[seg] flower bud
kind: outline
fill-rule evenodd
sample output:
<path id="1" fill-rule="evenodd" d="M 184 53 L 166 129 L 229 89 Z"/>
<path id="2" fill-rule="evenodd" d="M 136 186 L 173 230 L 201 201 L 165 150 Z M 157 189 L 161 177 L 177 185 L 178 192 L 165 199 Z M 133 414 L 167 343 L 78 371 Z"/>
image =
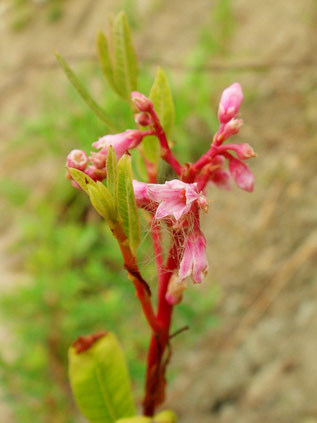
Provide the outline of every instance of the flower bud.
<path id="1" fill-rule="evenodd" d="M 106 160 L 107 158 L 106 154 L 101 153 L 91 152 L 91 156 L 89 158 L 90 160 L 96 168 L 101 169 L 105 168 L 106 164 Z"/>
<path id="2" fill-rule="evenodd" d="M 242 160 L 248 159 L 256 156 L 256 154 L 252 148 L 249 144 L 245 143 L 246 144 L 242 144 L 236 145 L 236 147 L 235 151 L 239 159 Z"/>
<path id="3" fill-rule="evenodd" d="M 82 171 L 86 169 L 88 162 L 88 158 L 87 154 L 84 151 L 76 149 L 71 151 L 67 157 L 67 160 L 66 164 L 68 168 L 69 167 L 77 169 Z"/>
<path id="4" fill-rule="evenodd" d="M 229 159 L 229 170 L 234 180 L 238 187 L 248 192 L 252 192 L 254 187 L 254 177 L 253 175 L 245 163 L 231 156 Z"/>
<path id="5" fill-rule="evenodd" d="M 106 170 L 104 169 L 99 169 L 96 167 L 92 165 L 93 166 L 89 166 L 84 172 L 86 174 L 92 179 L 95 181 L 102 181 L 106 176 Z"/>
<path id="6" fill-rule="evenodd" d="M 182 299 L 183 291 L 187 288 L 187 284 L 185 280 L 181 280 L 178 275 L 174 273 L 171 277 L 169 283 L 166 295 L 166 301 L 171 305 L 175 305 L 180 303 Z"/>
<path id="7" fill-rule="evenodd" d="M 140 112 L 150 112 L 153 108 L 154 106 L 152 100 L 148 98 L 142 94 L 136 91 L 135 91 L 131 93 L 131 97 L 132 101 L 136 107 Z"/>
<path id="8" fill-rule="evenodd" d="M 219 121 L 224 124 L 228 122 L 237 115 L 238 111 L 243 99 L 243 95 L 241 87 L 239 83 L 234 83 L 223 91 L 219 105 L 218 114 Z"/>
<path id="9" fill-rule="evenodd" d="M 115 152 L 118 160 L 122 157 L 123 154 L 128 150 L 134 148 L 142 141 L 145 131 L 135 130 L 126 130 L 125 132 L 112 135 L 107 135 L 102 137 L 97 141 L 92 144 L 93 148 L 100 149 L 100 154 L 107 155 L 110 145 L 112 145 Z"/>
<path id="10" fill-rule="evenodd" d="M 147 113 L 143 112 L 136 114 L 134 117 L 136 123 L 141 126 L 145 127 L 151 125 L 152 121 L 150 117 Z"/>
<path id="11" fill-rule="evenodd" d="M 230 137 L 238 133 L 241 128 L 243 124 L 243 120 L 241 119 L 232 119 L 227 123 L 225 124 L 222 132 L 217 136 L 217 140 L 219 143 L 223 142 Z"/>

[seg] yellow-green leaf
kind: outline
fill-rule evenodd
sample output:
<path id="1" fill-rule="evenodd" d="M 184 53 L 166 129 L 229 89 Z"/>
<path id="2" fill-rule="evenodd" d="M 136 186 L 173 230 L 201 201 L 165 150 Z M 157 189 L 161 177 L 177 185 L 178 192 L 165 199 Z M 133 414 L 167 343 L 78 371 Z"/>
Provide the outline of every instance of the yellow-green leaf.
<path id="1" fill-rule="evenodd" d="M 119 95 L 129 101 L 131 92 L 137 89 L 138 68 L 137 57 L 132 42 L 128 21 L 125 12 L 120 12 L 114 21 L 112 30 L 114 58 L 113 69 L 113 73 L 116 89 Z"/>
<path id="2" fill-rule="evenodd" d="M 128 154 L 124 154 L 118 163 L 117 197 L 117 203 L 119 216 L 125 233 L 129 241 L 130 249 L 134 254 L 140 242 L 140 225 L 139 216 L 135 200 L 132 182 L 131 157 Z"/>
<path id="3" fill-rule="evenodd" d="M 159 67 L 157 71 L 156 77 L 153 85 L 150 92 L 150 97 L 154 104 L 154 108 L 160 119 L 162 126 L 165 131 L 168 139 L 171 135 L 172 130 L 174 123 L 174 116 L 175 118 L 174 106 L 172 96 L 166 75 L 163 70 Z"/>
<path id="4" fill-rule="evenodd" d="M 69 80 L 82 98 L 94 113 L 98 117 L 106 124 L 110 131 L 116 132 L 116 129 L 109 119 L 104 111 L 95 101 L 90 95 L 69 66 L 62 57 L 58 54 L 56 54 L 57 59 L 59 62 Z"/>
<path id="5" fill-rule="evenodd" d="M 169 410 L 165 410 L 155 415 L 154 420 L 155 423 L 177 423 L 177 418 L 174 412 L 173 412 Z"/>
<path id="6" fill-rule="evenodd" d="M 148 417 L 142 416 L 135 416 L 135 417 L 124 419 L 126 418 L 118 420 L 116 423 L 149 423 L 153 422 L 153 419 Z"/>
<path id="7" fill-rule="evenodd" d="M 117 161 L 116 156 L 114 150 L 112 146 L 110 146 L 107 153 L 107 160 L 106 164 L 107 174 L 107 187 L 109 191 L 110 191 L 114 198 L 116 198 L 117 180 Z"/>
<path id="8" fill-rule="evenodd" d="M 93 342 L 90 346 L 78 353 L 73 345 L 69 351 L 69 373 L 72 390 L 78 407 L 87 420 L 92 423 L 115 423 L 118 419 L 131 417 L 135 415 L 135 407 L 131 392 L 131 386 L 126 365 L 122 351 L 115 336 L 111 332 Z"/>
<path id="9" fill-rule="evenodd" d="M 97 41 L 98 54 L 101 66 L 103 73 L 111 88 L 115 91 L 117 91 L 115 84 L 113 70 L 113 65 L 109 49 L 109 47 L 107 39 L 104 34 L 100 31 L 98 34 Z"/>
<path id="10" fill-rule="evenodd" d="M 77 169 L 73 168 L 68 168 L 69 171 L 74 181 L 77 182 L 80 187 L 88 194 L 88 186 L 89 184 L 94 185 L 95 183 L 90 177 L 83 172 Z"/>

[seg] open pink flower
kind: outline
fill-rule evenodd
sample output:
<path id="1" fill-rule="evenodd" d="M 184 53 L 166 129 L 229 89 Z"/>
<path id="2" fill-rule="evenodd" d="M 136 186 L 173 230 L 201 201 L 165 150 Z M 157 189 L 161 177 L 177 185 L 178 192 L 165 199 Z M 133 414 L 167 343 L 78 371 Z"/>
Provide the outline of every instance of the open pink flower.
<path id="1" fill-rule="evenodd" d="M 206 275 L 208 270 L 208 264 L 206 256 L 206 240 L 202 232 L 198 229 L 194 229 L 188 236 L 185 241 L 185 247 L 184 254 L 182 260 L 180 264 L 179 274 L 179 278 L 182 280 L 186 279 L 187 277 L 191 275 L 194 282 L 200 283 Z"/>
<path id="2" fill-rule="evenodd" d="M 186 183 L 179 180 L 167 181 L 165 184 L 147 184 L 147 192 L 150 199 L 160 204 L 159 205 L 156 211 L 155 218 L 160 219 L 171 215 L 177 220 L 178 220 L 187 213 L 188 213 L 193 203 L 201 198 L 205 200 L 205 196 L 201 193 L 198 192 L 196 183 L 192 184 Z M 202 202 L 204 203 L 208 200 Z"/>
<path id="3" fill-rule="evenodd" d="M 137 206 L 140 207 L 144 207 L 148 205 L 150 201 L 150 199 L 147 192 L 147 183 L 136 181 L 138 180 L 133 180 L 132 182 L 133 186 L 134 194 Z"/>
<path id="4" fill-rule="evenodd" d="M 224 124 L 228 122 L 237 115 L 238 111 L 243 99 L 243 95 L 240 83 L 234 83 L 223 91 L 219 105 L 218 114 L 219 121 Z"/>
<path id="5" fill-rule="evenodd" d="M 125 132 L 117 134 L 111 135 L 107 135 L 101 138 L 97 141 L 92 144 L 93 148 L 100 149 L 100 153 L 106 155 L 111 144 L 112 145 L 116 154 L 118 161 L 127 150 L 134 148 L 142 141 L 144 135 L 142 131 L 136 130 L 126 130 Z"/>

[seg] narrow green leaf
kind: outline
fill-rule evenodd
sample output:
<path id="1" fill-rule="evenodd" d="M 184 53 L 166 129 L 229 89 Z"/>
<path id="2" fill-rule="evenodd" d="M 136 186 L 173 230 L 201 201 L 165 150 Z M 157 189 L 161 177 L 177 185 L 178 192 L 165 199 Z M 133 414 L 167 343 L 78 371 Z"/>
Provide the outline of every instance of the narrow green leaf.
<path id="1" fill-rule="evenodd" d="M 155 423 L 177 423 L 177 418 L 174 412 L 173 412 L 169 410 L 166 410 L 159 413 L 154 417 L 155 421 Z"/>
<path id="2" fill-rule="evenodd" d="M 157 71 L 156 77 L 153 85 L 150 92 L 150 97 L 154 104 L 155 109 L 159 117 L 164 130 L 165 130 L 168 139 L 171 135 L 172 129 L 174 124 L 174 120 L 175 114 L 173 101 L 172 96 L 166 75 L 163 70 L 159 67 Z"/>
<path id="3" fill-rule="evenodd" d="M 104 34 L 100 31 L 97 38 L 97 43 L 98 53 L 102 71 L 111 88 L 115 91 L 117 91 L 116 88 L 114 78 L 113 70 L 113 66 L 111 58 L 107 39 Z"/>
<path id="4" fill-rule="evenodd" d="M 153 422 L 153 419 L 149 417 L 141 416 L 134 416 L 136 417 L 128 418 L 126 420 L 126 418 L 118 420 L 116 423 L 149 423 Z"/>
<path id="5" fill-rule="evenodd" d="M 117 199 L 118 211 L 123 227 L 124 231 L 129 241 L 129 244 L 132 252 L 135 253 L 140 241 L 140 227 L 139 216 L 135 200 L 132 182 L 131 157 L 128 154 L 124 154 L 118 163 Z"/>
<path id="6" fill-rule="evenodd" d="M 100 196 L 101 196 L 101 200 L 104 206 L 107 210 L 108 216 L 111 223 L 113 223 L 117 221 L 115 202 L 114 198 L 110 191 L 102 182 L 98 181 L 97 181 L 96 185 Z"/>
<path id="7" fill-rule="evenodd" d="M 83 172 L 77 169 L 73 168 L 68 168 L 74 181 L 77 182 L 80 187 L 88 194 L 88 188 L 89 184 L 94 185 L 95 183 L 90 177 Z"/>
<path id="8" fill-rule="evenodd" d="M 114 61 L 113 72 L 116 89 L 119 95 L 129 101 L 131 92 L 137 89 L 138 65 L 136 54 L 132 42 L 130 30 L 127 18 L 125 12 L 120 12 L 114 21 L 112 32 L 113 39 Z"/>
<path id="9" fill-rule="evenodd" d="M 85 88 L 71 69 L 61 56 L 58 54 L 56 54 L 57 59 L 59 62 L 69 80 L 82 98 L 91 109 L 96 115 L 98 117 L 103 121 L 112 132 L 116 132 L 116 129 L 109 119 L 104 111 L 95 101 L 89 94 Z"/>
<path id="10" fill-rule="evenodd" d="M 116 156 L 114 150 L 112 146 L 110 146 L 108 150 L 107 157 L 106 167 L 107 171 L 107 187 L 113 196 L 115 199 L 116 197 L 117 181 L 117 161 Z"/>
<path id="11" fill-rule="evenodd" d="M 92 423 L 113 423 L 122 418 L 127 418 L 135 415 L 135 407 L 133 401 L 130 382 L 126 365 L 122 351 L 115 336 L 111 332 L 102 337 L 94 341 L 88 341 L 91 337 L 87 338 L 88 346 L 80 350 L 76 350 L 76 343 L 69 349 L 69 373 L 72 390 L 78 407 L 84 416 Z"/>

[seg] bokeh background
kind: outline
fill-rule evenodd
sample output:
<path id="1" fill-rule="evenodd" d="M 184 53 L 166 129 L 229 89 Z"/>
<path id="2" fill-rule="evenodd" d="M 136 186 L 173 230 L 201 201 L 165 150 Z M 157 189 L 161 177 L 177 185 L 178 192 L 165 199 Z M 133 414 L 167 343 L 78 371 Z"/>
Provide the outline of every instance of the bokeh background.
<path id="1" fill-rule="evenodd" d="M 98 101 L 115 116 L 122 129 L 133 124 L 128 111 L 112 94 L 103 78 L 96 59 L 95 39 L 97 30 L 106 28 L 109 14 L 124 9 L 129 17 L 141 66 L 141 91 L 148 93 L 158 64 L 167 72 L 172 87 L 176 109 L 175 148 L 183 161 L 195 160 L 207 147 L 217 126 L 216 111 L 222 89 L 238 80 L 244 88 L 245 98 L 241 111 L 245 124 L 239 135 L 239 141 L 251 144 L 259 156 L 250 163 L 256 182 L 253 195 L 236 189 L 231 192 L 210 190 L 211 210 L 204 222 L 210 265 L 210 274 L 202 286 L 188 288 L 184 302 L 176 309 L 175 330 L 187 324 L 191 328 L 173 340 L 174 357 L 169 370 L 170 385 L 167 406 L 176 410 L 182 423 L 243 423 L 317 423 L 317 342 L 316 269 L 317 247 L 316 211 L 317 177 L 317 64 L 315 56 L 317 44 L 317 4 L 315 0 L 37 0 L 0 0 L 0 134 L 0 211 L 0 359 L 1 423 L 82 423 L 71 400 L 66 371 L 67 348 L 78 335 L 104 330 L 115 330 L 126 351 L 136 398 L 141 399 L 148 331 L 121 266 L 119 252 L 103 223 L 88 205 L 87 199 L 64 180 L 65 156 L 69 150 L 79 147 L 87 149 L 106 129 L 88 109 L 67 81 L 54 56 L 54 51 L 60 51 Z M 146 229 L 141 249 L 143 271 L 150 276 L 153 266 Z"/>

